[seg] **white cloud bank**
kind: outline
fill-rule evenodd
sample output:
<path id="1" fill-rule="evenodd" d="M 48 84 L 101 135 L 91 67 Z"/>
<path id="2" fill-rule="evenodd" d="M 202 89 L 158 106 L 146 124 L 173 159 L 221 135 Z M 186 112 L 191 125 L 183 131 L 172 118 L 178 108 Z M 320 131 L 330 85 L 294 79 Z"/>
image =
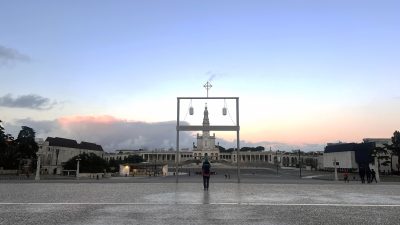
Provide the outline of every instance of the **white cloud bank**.
<path id="1" fill-rule="evenodd" d="M 129 121 L 115 118 L 111 116 L 76 116 L 72 117 L 64 117 L 56 120 L 40 121 L 29 119 L 25 119 L 19 120 L 12 124 L 8 123 L 4 123 L 6 130 L 14 134 L 18 134 L 19 126 L 23 125 L 31 127 L 37 132 L 36 136 L 41 138 L 52 137 L 61 137 L 75 139 L 78 141 L 87 141 L 99 144 L 107 151 L 113 151 L 119 149 L 137 149 L 141 148 L 150 150 L 163 148 L 167 149 L 176 147 L 176 121 L 170 121 L 153 123 L 149 123 L 137 121 Z M 271 145 L 273 151 L 277 150 L 290 151 L 296 149 L 300 149 L 303 151 L 318 151 L 323 150 L 324 145 L 320 144 L 314 144 L 292 145 L 283 143 L 266 141 L 254 143 L 242 140 L 240 144 L 243 147 L 248 147 L 263 146 L 268 150 Z M 183 148 L 187 147 L 191 149 L 192 143 L 196 141 L 195 133 L 180 132 L 180 146 Z M 236 141 L 227 141 L 217 137 L 217 141 L 223 147 L 228 148 L 236 146 Z"/>

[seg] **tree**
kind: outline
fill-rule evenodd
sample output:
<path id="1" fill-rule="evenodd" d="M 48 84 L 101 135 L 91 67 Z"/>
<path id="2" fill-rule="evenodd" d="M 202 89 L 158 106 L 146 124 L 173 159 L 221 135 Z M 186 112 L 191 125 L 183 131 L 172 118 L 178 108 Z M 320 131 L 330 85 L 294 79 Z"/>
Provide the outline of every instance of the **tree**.
<path id="1" fill-rule="evenodd" d="M 141 156 L 137 155 L 130 155 L 123 161 L 126 163 L 140 163 L 144 161 L 144 160 Z"/>
<path id="2" fill-rule="evenodd" d="M 376 148 L 372 149 L 371 156 L 378 159 L 378 171 L 380 171 L 380 165 L 388 166 L 390 162 L 390 160 L 389 162 L 390 156 L 388 156 L 389 152 L 387 149 L 388 149 L 388 145 L 385 144 L 384 147 L 374 147 Z"/>
<path id="3" fill-rule="evenodd" d="M 38 145 L 35 140 L 35 131 L 31 128 L 26 126 L 22 126 L 22 130 L 20 131 L 16 140 L 15 140 L 18 146 L 18 153 L 20 158 L 31 159 L 36 159 L 37 155 L 36 154 L 39 148 Z"/>
<path id="4" fill-rule="evenodd" d="M 22 129 L 19 133 L 17 139 L 14 140 L 14 137 L 10 134 L 6 134 L 4 128 L 1 124 L 2 121 L 0 119 L 0 167 L 3 167 L 5 169 L 19 169 L 20 162 L 25 161 L 27 162 L 29 166 L 28 169 L 34 167 L 36 162 L 37 156 L 36 154 L 39 148 L 35 140 L 35 131 L 31 128 L 26 126 L 22 126 Z"/>
<path id="5" fill-rule="evenodd" d="M 258 147 L 243 147 L 239 150 L 242 151 L 247 151 L 256 152 L 260 152 L 265 150 L 265 148 L 261 146 L 256 146 Z"/>
<path id="6" fill-rule="evenodd" d="M 255 149 L 255 151 L 256 151 L 260 152 L 265 150 L 265 147 L 261 146 L 257 146 Z"/>
<path id="7" fill-rule="evenodd" d="M 220 146 L 219 145 L 219 149 L 221 153 L 230 153 L 234 151 L 234 148 L 225 149 L 224 147 Z"/>
<path id="8" fill-rule="evenodd" d="M 77 156 L 75 156 L 66 162 L 64 166 L 64 169 L 69 170 L 76 170 L 77 168 L 77 160 L 79 157 L 80 161 L 80 172 L 85 173 L 100 173 L 107 169 L 108 166 L 106 161 L 102 158 L 93 153 L 88 154 L 84 153 Z"/>
<path id="9" fill-rule="evenodd" d="M 107 170 L 111 172 L 116 172 L 119 168 L 120 163 L 121 165 L 121 161 L 117 159 L 111 158 L 108 163 L 108 166 Z"/>
<path id="10" fill-rule="evenodd" d="M 4 129 L 0 124 L 0 167 L 3 167 L 3 169 L 17 169 L 18 167 L 18 159 L 17 161 L 18 156 L 15 144 L 14 139 L 11 134 L 6 134 L 4 133 Z"/>
<path id="11" fill-rule="evenodd" d="M 215 147 L 219 147 L 218 148 L 220 152 L 224 152 L 227 150 L 225 148 L 219 145 Z"/>
<path id="12" fill-rule="evenodd" d="M 3 127 L 1 123 L 2 122 L 0 119 L 0 166 L 3 166 L 3 162 L 2 162 L 4 159 L 5 153 L 7 148 L 7 144 L 6 142 L 7 140 L 5 132 Z"/>
<path id="13" fill-rule="evenodd" d="M 397 163 L 398 172 L 399 174 L 400 164 L 400 132 L 396 130 L 393 134 L 392 139 L 391 137 L 392 143 L 391 145 L 387 145 L 387 149 L 392 151 L 393 155 L 394 155 L 398 156 L 398 165 Z"/>

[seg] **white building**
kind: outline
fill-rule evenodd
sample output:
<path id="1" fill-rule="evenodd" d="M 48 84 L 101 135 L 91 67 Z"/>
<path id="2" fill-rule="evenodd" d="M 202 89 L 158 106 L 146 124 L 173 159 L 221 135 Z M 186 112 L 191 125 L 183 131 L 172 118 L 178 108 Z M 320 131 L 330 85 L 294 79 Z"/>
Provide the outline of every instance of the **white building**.
<path id="1" fill-rule="evenodd" d="M 356 143 L 341 143 L 335 144 L 329 143 L 328 146 L 331 147 L 336 144 L 337 149 L 333 150 L 328 149 L 324 152 L 323 157 L 323 167 L 327 169 L 332 168 L 334 168 L 336 163 L 336 168 L 348 169 L 352 169 L 354 170 L 358 169 L 358 165 L 356 161 L 355 150 L 353 147 Z"/>
<path id="2" fill-rule="evenodd" d="M 359 167 L 364 167 L 369 166 L 371 169 L 375 167 L 375 163 L 379 163 L 377 167 L 381 173 L 390 172 L 391 165 L 393 170 L 397 169 L 396 164 L 397 160 L 397 156 L 393 156 L 389 151 L 387 154 L 380 154 L 377 156 L 382 156 L 386 155 L 390 159 L 386 160 L 374 159 L 371 155 L 371 153 L 375 147 L 384 147 L 385 144 L 391 144 L 391 139 L 383 138 L 365 138 L 362 143 L 328 143 L 325 149 L 323 157 L 324 168 L 329 169 L 334 168 L 335 161 L 337 168 L 342 169 L 347 169 L 358 170 Z M 384 161 L 388 161 L 391 162 L 387 165 L 383 165 Z"/>
<path id="3" fill-rule="evenodd" d="M 48 137 L 45 141 L 41 140 L 38 140 L 38 144 L 39 148 L 37 154 L 41 159 L 41 174 L 62 174 L 62 165 L 73 157 L 78 155 L 84 153 L 88 154 L 93 153 L 100 157 L 104 158 L 105 153 L 100 145 L 92 143 L 86 142 L 82 142 L 78 144 L 76 140 L 67 139 L 63 138 L 55 137 L 56 138 Z"/>
<path id="4" fill-rule="evenodd" d="M 207 129 L 210 125 L 207 106 L 205 106 L 203 122 L 203 127 L 205 128 L 202 132 L 202 135 L 197 134 L 197 146 L 194 146 L 193 151 L 193 158 L 196 159 L 202 159 L 207 154 L 209 159 L 212 160 L 218 160 L 219 158 L 219 154 L 220 152 L 218 147 L 216 147 L 215 142 L 215 135 L 214 133 L 211 137 L 210 134 L 209 129 Z"/>

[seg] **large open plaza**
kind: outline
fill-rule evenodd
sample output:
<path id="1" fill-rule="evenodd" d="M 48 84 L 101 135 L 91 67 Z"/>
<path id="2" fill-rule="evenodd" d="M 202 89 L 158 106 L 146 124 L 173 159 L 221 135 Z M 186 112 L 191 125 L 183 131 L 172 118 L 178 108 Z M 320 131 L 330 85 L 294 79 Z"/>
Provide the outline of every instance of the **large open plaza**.
<path id="1" fill-rule="evenodd" d="M 0 0 L 0 225 L 211 225 L 215 224 L 232 225 L 400 225 L 400 24 L 400 0 L 374 1 L 354 1 L 214 0 L 191 1 L 175 0 L 142 1 L 56 0 Z"/>
<path id="2" fill-rule="evenodd" d="M 208 191 L 203 191 L 200 175 L 180 175 L 178 184 L 175 176 L 159 177 L 119 177 L 103 179 L 44 179 L 39 181 L 29 180 L 2 180 L 0 184 L 0 225 L 17 224 L 40 224 L 44 225 L 57 224 L 203 224 L 397 224 L 400 205 L 400 183 L 382 182 L 384 183 L 361 184 L 358 180 L 348 183 L 317 179 L 311 179 L 311 177 L 324 175 L 304 170 L 302 179 L 297 176 L 299 171 L 280 169 L 278 176 L 275 170 L 264 168 L 241 168 L 241 183 L 238 183 L 233 169 L 219 170 L 218 174 L 211 177 L 210 187 Z M 232 173 L 230 179 L 225 179 L 225 173 Z"/>

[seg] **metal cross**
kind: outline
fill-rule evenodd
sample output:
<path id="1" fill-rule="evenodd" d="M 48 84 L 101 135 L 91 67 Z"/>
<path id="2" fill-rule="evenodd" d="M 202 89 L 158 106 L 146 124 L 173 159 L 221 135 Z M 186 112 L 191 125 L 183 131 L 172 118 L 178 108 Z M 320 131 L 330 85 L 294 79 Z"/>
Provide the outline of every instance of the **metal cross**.
<path id="1" fill-rule="evenodd" d="M 208 80 L 207 83 L 203 86 L 206 88 L 207 92 L 207 99 L 208 97 L 208 92 L 209 90 L 212 86 L 210 82 Z"/>

